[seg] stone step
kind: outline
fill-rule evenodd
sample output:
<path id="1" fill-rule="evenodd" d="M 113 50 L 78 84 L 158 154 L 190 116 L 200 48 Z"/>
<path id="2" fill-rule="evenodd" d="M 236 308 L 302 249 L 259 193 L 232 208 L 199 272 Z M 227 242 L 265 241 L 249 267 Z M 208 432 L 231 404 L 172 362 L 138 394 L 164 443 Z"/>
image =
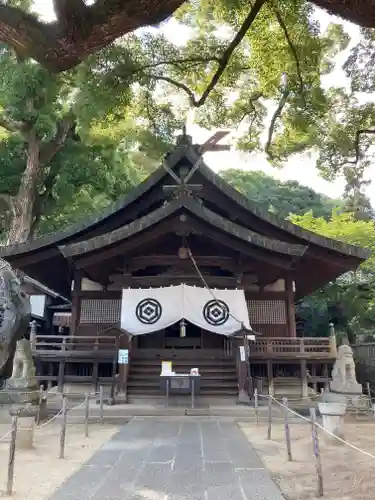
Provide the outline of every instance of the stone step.
<path id="1" fill-rule="evenodd" d="M 220 367 L 216 366 L 206 366 L 204 367 L 198 367 L 201 375 L 221 373 L 236 374 L 236 368 L 231 366 Z M 133 373 L 145 373 L 145 372 L 154 374 L 159 375 L 161 371 L 160 365 L 156 366 L 139 366 L 132 364 L 130 366 L 130 372 Z M 173 369 L 180 371 L 179 369 L 184 368 L 185 367 L 173 366 Z M 185 369 L 189 370 L 190 366 Z"/>
<path id="2" fill-rule="evenodd" d="M 201 387 L 200 391 L 199 391 L 198 395 L 204 395 L 208 394 L 221 396 L 220 395 L 226 396 L 227 395 L 234 395 L 238 393 L 238 389 L 236 385 L 231 387 Z M 143 395 L 150 394 L 163 394 L 159 387 L 151 386 L 139 385 L 141 386 L 128 386 L 128 393 L 131 394 Z"/>
<path id="3" fill-rule="evenodd" d="M 207 381 L 213 383 L 220 383 L 233 382 L 237 383 L 237 375 L 230 373 L 218 373 L 214 374 L 201 374 L 201 384 Z M 131 371 L 129 375 L 129 380 L 154 380 L 159 382 L 160 378 L 159 374 L 153 374 L 148 372 L 146 373 L 142 372 L 138 373 L 135 373 Z"/>
<path id="4" fill-rule="evenodd" d="M 234 359 L 182 359 L 178 359 L 171 359 L 172 366 L 190 366 L 194 365 L 199 366 L 215 366 L 217 367 L 224 366 L 236 367 Z M 141 358 L 143 359 L 135 358 L 131 358 L 131 365 L 138 366 L 161 366 L 161 360 L 156 358 Z"/>

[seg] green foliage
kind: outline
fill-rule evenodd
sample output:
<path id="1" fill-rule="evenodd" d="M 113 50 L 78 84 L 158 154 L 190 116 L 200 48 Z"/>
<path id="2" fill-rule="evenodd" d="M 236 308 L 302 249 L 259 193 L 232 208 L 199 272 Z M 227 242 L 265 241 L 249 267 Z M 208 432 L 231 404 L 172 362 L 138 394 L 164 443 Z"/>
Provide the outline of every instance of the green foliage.
<path id="1" fill-rule="evenodd" d="M 295 181 L 281 182 L 259 171 L 245 171 L 237 169 L 228 169 L 220 173 L 224 179 L 254 202 L 261 208 L 275 213 L 282 218 L 286 218 L 291 214 L 295 214 L 302 215 L 309 211 L 316 217 L 320 217 L 329 218 L 333 209 L 339 205 L 338 201 L 336 202 L 323 195 L 320 195 L 310 188 L 301 185 Z"/>
<path id="2" fill-rule="evenodd" d="M 321 335 L 327 328 L 328 322 L 333 322 L 339 331 L 344 331 L 353 343 L 356 334 L 363 333 L 374 328 L 375 321 L 375 221 L 356 220 L 353 214 L 333 212 L 332 216 L 329 221 L 321 217 L 317 218 L 310 212 L 301 216 L 293 214 L 290 218 L 292 222 L 316 233 L 348 243 L 367 248 L 372 252 L 371 257 L 363 263 L 358 271 L 348 273 L 302 301 L 297 308 L 297 312 L 303 334 L 309 334 Z"/>

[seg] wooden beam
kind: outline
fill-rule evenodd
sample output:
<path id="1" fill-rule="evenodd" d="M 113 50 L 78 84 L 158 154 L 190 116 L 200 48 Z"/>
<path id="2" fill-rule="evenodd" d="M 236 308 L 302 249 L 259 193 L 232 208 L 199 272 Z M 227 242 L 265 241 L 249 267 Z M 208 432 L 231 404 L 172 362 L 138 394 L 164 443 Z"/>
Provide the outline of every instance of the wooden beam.
<path id="1" fill-rule="evenodd" d="M 343 255 L 335 251 L 322 247 L 312 244 L 310 244 L 306 252 L 306 257 L 310 257 L 317 260 L 334 267 L 343 269 L 343 273 L 347 271 L 351 265 L 353 269 L 357 267 L 359 263 L 357 258 L 349 255 Z"/>
<path id="2" fill-rule="evenodd" d="M 247 291 L 245 295 L 246 296 L 246 300 L 285 300 L 285 292 L 281 292 L 261 291 L 258 292 L 254 291 Z"/>
<path id="3" fill-rule="evenodd" d="M 191 260 L 182 260 L 176 255 L 147 255 L 143 256 L 135 257 L 129 259 L 128 269 L 130 273 L 151 266 L 168 266 L 185 265 L 185 263 L 191 264 Z M 236 264 L 234 259 L 230 257 L 220 256 L 208 256 L 194 256 L 198 266 L 210 266 L 217 267 L 231 271 L 235 271 L 236 267 Z"/>
<path id="4" fill-rule="evenodd" d="M 289 336 L 292 337 L 296 337 L 297 334 L 296 331 L 295 308 L 294 299 L 293 280 L 290 274 L 285 275 L 285 293 L 286 297 L 285 297 L 287 320 Z"/>
<path id="5" fill-rule="evenodd" d="M 203 222 L 190 215 L 186 214 L 182 220 L 179 216 L 170 219 L 166 219 L 148 230 L 133 236 L 123 241 L 117 242 L 112 245 L 84 255 L 75 259 L 76 269 L 83 269 L 99 263 L 100 264 L 118 255 L 123 254 L 126 258 L 126 254 L 137 249 L 143 245 L 148 245 L 153 241 L 168 233 L 179 233 L 183 230 L 197 230 L 202 233 L 205 237 L 215 241 L 219 244 L 241 253 L 276 269 L 290 269 L 294 264 L 293 257 L 288 255 L 279 255 L 274 252 L 269 251 L 235 237 L 230 236 L 224 231 L 212 227 L 209 223 Z"/>
<path id="6" fill-rule="evenodd" d="M 40 262 L 51 258 L 61 256 L 59 257 L 63 258 L 61 254 L 55 246 L 54 248 L 48 248 L 44 250 L 36 250 L 33 252 L 27 253 L 20 256 L 14 256 L 5 257 L 5 260 L 9 260 L 10 263 L 13 267 L 22 269 L 26 267 L 26 266 L 30 266 L 35 264 L 39 264 Z"/>
<path id="7" fill-rule="evenodd" d="M 82 287 L 83 272 L 77 269 L 74 273 L 74 281 L 72 303 L 72 308 L 71 331 L 71 335 L 77 335 L 79 327 L 80 322 L 81 304 L 81 299 L 78 293 L 81 291 Z"/>
<path id="8" fill-rule="evenodd" d="M 76 259 L 76 267 L 79 269 L 92 266 L 100 263 L 101 264 L 106 261 L 121 254 L 125 256 L 128 253 L 146 244 L 149 244 L 157 239 L 164 234 L 176 231 L 180 226 L 179 221 L 175 219 L 169 220 L 168 219 L 150 229 L 122 242 L 118 242 L 112 246 L 99 249 Z"/>
<path id="9" fill-rule="evenodd" d="M 200 286 L 204 286 L 199 276 L 196 274 L 182 275 L 157 275 L 137 277 L 132 276 L 131 281 L 129 286 L 128 278 L 124 279 L 123 275 L 112 275 L 112 285 L 121 288 L 131 286 L 137 286 L 145 288 L 150 287 L 154 287 L 174 285 L 182 283 Z M 233 288 L 239 285 L 237 278 L 233 277 L 214 276 L 203 274 L 204 278 L 208 286 Z"/>
<path id="10" fill-rule="evenodd" d="M 80 297 L 82 299 L 111 299 L 115 300 L 117 299 L 121 299 L 121 293 L 118 291 L 94 291 L 83 290 L 75 292 L 76 296 Z"/>
<path id="11" fill-rule="evenodd" d="M 201 222 L 189 215 L 186 215 L 186 219 L 188 224 L 198 230 L 207 237 L 223 245 L 233 249 L 250 257 L 256 260 L 267 263 L 268 265 L 276 268 L 289 269 L 294 265 L 293 258 L 290 256 L 275 255 L 273 252 L 267 251 L 256 246 L 229 235 L 222 231 L 214 229 L 207 224 Z"/>

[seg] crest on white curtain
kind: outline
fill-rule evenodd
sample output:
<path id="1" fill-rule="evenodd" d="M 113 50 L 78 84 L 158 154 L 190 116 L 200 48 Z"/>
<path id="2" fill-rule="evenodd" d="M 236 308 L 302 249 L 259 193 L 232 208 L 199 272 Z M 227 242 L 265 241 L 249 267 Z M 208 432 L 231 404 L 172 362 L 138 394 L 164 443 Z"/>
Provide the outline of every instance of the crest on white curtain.
<path id="1" fill-rule="evenodd" d="M 219 334 L 230 335 L 237 331 L 243 326 L 250 329 L 247 306 L 243 290 L 207 290 L 206 288 L 194 287 L 183 284 L 176 286 L 148 289 L 124 289 L 122 295 L 121 320 L 121 327 L 133 335 L 137 335 L 151 333 L 168 327 L 184 318 L 199 327 Z"/>

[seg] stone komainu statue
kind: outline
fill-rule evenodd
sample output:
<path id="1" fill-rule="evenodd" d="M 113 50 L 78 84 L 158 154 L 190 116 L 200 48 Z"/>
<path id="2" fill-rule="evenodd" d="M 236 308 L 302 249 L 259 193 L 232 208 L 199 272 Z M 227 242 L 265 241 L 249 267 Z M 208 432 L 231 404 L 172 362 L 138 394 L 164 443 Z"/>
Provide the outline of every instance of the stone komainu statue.
<path id="1" fill-rule="evenodd" d="M 11 377 L 13 372 L 13 363 L 16 351 L 17 342 L 23 338 L 27 331 L 30 322 L 31 312 L 30 300 L 27 294 L 21 291 L 20 282 L 8 264 L 0 260 L 0 389 L 4 387 L 5 381 Z"/>

